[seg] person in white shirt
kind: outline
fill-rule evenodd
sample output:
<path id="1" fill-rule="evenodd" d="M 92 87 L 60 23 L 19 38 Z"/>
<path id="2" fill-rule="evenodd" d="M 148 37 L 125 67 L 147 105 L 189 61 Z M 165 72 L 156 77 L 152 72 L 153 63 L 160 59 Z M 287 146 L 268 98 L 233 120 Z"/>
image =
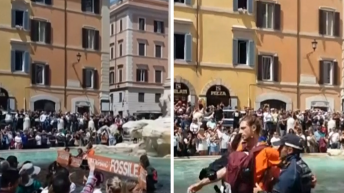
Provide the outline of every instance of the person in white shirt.
<path id="1" fill-rule="evenodd" d="M 287 120 L 287 128 L 286 128 L 288 132 L 290 129 L 294 129 L 296 122 L 294 118 L 294 117 L 289 114 L 289 116 Z"/>
<path id="2" fill-rule="evenodd" d="M 40 123 L 44 123 L 44 121 L 45 121 L 47 117 L 46 112 L 42 112 L 44 113 L 40 115 Z"/>
<path id="3" fill-rule="evenodd" d="M 89 121 L 88 122 L 88 129 L 93 132 L 95 131 L 95 124 L 93 118 L 93 116 L 91 116 Z"/>
<path id="4" fill-rule="evenodd" d="M 340 147 L 340 132 L 339 134 L 338 129 L 334 129 L 329 135 L 329 138 L 331 149 L 339 149 Z"/>
<path id="5" fill-rule="evenodd" d="M 22 139 L 20 135 L 20 133 L 17 133 L 14 140 L 15 142 L 15 149 L 21 149 L 22 147 Z"/>
<path id="6" fill-rule="evenodd" d="M 330 129 L 333 130 L 336 128 L 336 122 L 333 118 L 332 116 L 331 118 L 328 122 L 327 124 L 328 128 L 327 126 L 328 131 L 328 133 Z"/>
<path id="7" fill-rule="evenodd" d="M 36 143 L 37 146 L 41 146 L 42 144 L 41 137 L 39 133 L 37 133 L 35 137 Z"/>
<path id="8" fill-rule="evenodd" d="M 271 144 L 274 144 L 275 142 L 280 141 L 280 138 L 277 132 L 274 132 L 273 136 L 270 141 Z"/>
<path id="9" fill-rule="evenodd" d="M 198 126 L 197 118 L 194 118 L 191 124 L 190 125 L 190 130 L 193 134 L 197 134 L 200 128 L 199 124 Z"/>
<path id="10" fill-rule="evenodd" d="M 64 121 L 63 117 L 58 117 L 57 120 L 57 127 L 58 131 L 65 129 L 64 128 Z"/>
<path id="11" fill-rule="evenodd" d="M 26 114 L 23 122 L 23 129 L 24 131 L 29 129 L 30 127 L 31 121 L 29 117 L 30 116 Z"/>
<path id="12" fill-rule="evenodd" d="M 5 117 L 5 121 L 8 125 L 9 124 L 13 122 L 13 118 L 11 114 L 9 113 L 11 112 L 7 112 Z"/>
<path id="13" fill-rule="evenodd" d="M 222 135 L 218 135 L 220 140 L 221 140 L 221 155 L 223 155 L 228 152 L 228 146 L 230 141 L 230 137 L 228 133 L 228 130 L 226 129 L 220 134 Z"/>
<path id="14" fill-rule="evenodd" d="M 265 112 L 263 114 L 264 130 L 268 132 L 270 135 L 271 136 L 274 131 L 273 128 L 274 128 L 273 121 L 273 117 L 269 108 L 267 108 Z"/>

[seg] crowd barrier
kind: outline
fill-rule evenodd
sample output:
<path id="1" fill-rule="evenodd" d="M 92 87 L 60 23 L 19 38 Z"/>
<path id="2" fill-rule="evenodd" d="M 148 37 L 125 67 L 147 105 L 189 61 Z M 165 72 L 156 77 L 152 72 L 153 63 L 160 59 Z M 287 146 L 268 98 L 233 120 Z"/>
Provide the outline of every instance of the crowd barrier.
<path id="1" fill-rule="evenodd" d="M 123 160 L 119 160 L 101 156 L 97 155 L 92 155 L 94 156 L 88 156 L 89 159 L 94 163 L 97 170 L 101 170 L 107 172 L 117 175 L 130 178 L 137 180 L 141 187 L 144 189 L 146 188 L 146 180 L 147 172 L 140 164 Z M 58 150 L 57 153 L 57 162 L 62 165 L 67 166 L 79 168 L 81 165 L 83 160 L 81 158 L 77 158 L 70 155 L 70 153 L 63 150 Z"/>

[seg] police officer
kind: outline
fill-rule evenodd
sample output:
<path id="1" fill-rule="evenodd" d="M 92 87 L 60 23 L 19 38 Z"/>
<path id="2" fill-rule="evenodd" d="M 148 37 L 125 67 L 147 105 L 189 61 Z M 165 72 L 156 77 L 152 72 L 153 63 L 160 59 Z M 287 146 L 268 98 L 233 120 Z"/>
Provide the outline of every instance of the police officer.
<path id="1" fill-rule="evenodd" d="M 302 138 L 301 138 L 294 134 L 288 134 L 283 136 L 280 140 L 273 144 L 273 146 L 277 145 L 279 148 L 281 163 L 281 172 L 277 183 L 274 185 L 272 193 L 310 193 L 315 181 L 314 177 L 310 169 L 306 163 L 301 159 L 300 155 L 303 150 Z"/>

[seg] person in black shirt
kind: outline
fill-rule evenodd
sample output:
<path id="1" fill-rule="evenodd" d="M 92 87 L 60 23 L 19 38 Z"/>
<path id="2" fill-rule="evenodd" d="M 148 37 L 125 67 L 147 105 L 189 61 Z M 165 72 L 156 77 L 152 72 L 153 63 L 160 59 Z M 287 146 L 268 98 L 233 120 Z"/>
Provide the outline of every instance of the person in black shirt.
<path id="1" fill-rule="evenodd" d="M 223 118 L 223 111 L 221 106 L 219 105 L 217 105 L 217 107 L 215 111 L 215 121 L 217 122 L 222 120 Z"/>
<path id="2" fill-rule="evenodd" d="M 153 193 L 156 189 L 156 185 L 158 181 L 158 177 L 156 169 L 151 166 L 149 160 L 149 159 L 147 155 L 142 155 L 140 158 L 140 165 L 147 171 L 146 182 L 146 193 Z"/>

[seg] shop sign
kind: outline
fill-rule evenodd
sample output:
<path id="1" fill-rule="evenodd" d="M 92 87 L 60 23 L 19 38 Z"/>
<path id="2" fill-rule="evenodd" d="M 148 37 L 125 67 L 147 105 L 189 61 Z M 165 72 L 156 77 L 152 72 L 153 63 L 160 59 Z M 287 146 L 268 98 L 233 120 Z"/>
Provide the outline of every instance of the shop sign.
<path id="1" fill-rule="evenodd" d="M 227 96 L 226 92 L 221 90 L 221 86 L 215 86 L 215 91 L 211 91 L 210 94 L 214 96 Z"/>

